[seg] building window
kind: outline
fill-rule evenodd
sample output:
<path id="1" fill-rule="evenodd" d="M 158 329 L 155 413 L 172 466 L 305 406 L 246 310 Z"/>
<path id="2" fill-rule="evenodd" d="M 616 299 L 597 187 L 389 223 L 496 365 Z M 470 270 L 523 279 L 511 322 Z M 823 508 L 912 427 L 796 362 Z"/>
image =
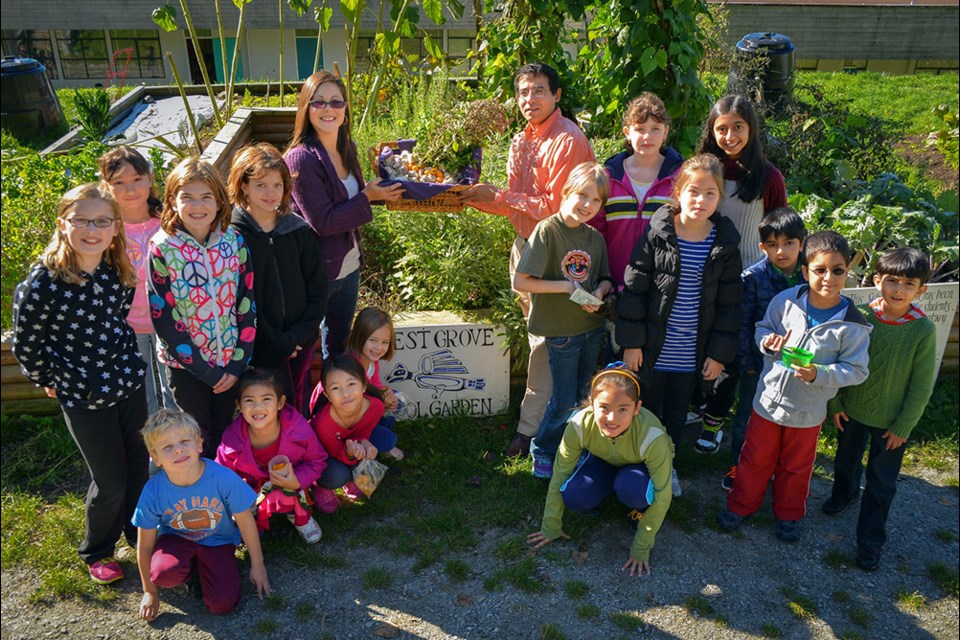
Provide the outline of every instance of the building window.
<path id="1" fill-rule="evenodd" d="M 476 34 L 473 30 L 453 29 L 447 30 L 447 44 L 446 51 L 448 55 L 451 71 L 456 75 L 469 73 L 473 62 L 466 59 L 468 53 L 475 49 L 476 45 Z"/>
<path id="2" fill-rule="evenodd" d="M 105 79 L 109 70 L 109 59 L 105 33 L 101 30 L 56 30 L 55 35 L 64 78 L 71 79 Z"/>
<path id="3" fill-rule="evenodd" d="M 2 30 L 2 51 L 4 55 L 33 58 L 45 65 L 48 77 L 52 79 L 58 79 L 59 75 L 54 55 L 52 33 L 48 30 Z"/>
<path id="4" fill-rule="evenodd" d="M 113 52 L 113 75 L 129 78 L 162 78 L 165 76 L 158 30 L 111 30 L 110 35 Z"/>

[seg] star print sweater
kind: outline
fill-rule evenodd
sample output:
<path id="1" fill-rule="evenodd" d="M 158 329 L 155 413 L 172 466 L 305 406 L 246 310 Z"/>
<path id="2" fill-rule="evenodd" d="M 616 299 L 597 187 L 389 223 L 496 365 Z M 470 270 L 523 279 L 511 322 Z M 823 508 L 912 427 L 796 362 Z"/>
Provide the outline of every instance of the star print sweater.
<path id="1" fill-rule="evenodd" d="M 162 230 L 157 232 L 150 244 L 149 299 L 154 328 L 158 337 L 158 356 L 161 362 L 172 368 L 187 370 L 200 380 L 212 387 L 227 373 L 240 377 L 251 358 L 256 332 L 252 259 L 241 235 L 233 228 L 212 231 L 206 243 L 201 243 L 185 230 L 178 228 L 172 234 Z"/>
<path id="2" fill-rule="evenodd" d="M 112 266 L 102 262 L 83 284 L 71 284 L 54 278 L 43 265 L 35 265 L 26 280 L 16 287 L 13 306 L 14 320 L 13 351 L 25 376 L 40 386 L 56 388 L 59 400 L 66 409 L 98 410 L 107 408 L 124 400 L 143 383 L 145 368 L 139 355 L 134 332 L 125 320 L 131 307 L 135 290 L 124 287 Z"/>

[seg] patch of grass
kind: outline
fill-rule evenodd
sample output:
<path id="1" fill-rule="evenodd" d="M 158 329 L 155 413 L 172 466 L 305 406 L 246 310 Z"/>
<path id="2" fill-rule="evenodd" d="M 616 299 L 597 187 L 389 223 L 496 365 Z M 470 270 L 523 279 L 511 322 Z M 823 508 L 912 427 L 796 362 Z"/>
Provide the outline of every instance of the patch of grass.
<path id="1" fill-rule="evenodd" d="M 865 629 L 868 628 L 871 617 L 869 611 L 862 607 L 851 607 L 848 614 L 849 619 L 855 624 Z"/>
<path id="2" fill-rule="evenodd" d="M 501 589 L 503 584 L 506 583 L 526 593 L 542 593 L 550 590 L 549 585 L 543 582 L 538 575 L 538 568 L 535 560 L 529 556 L 508 565 L 483 581 L 484 588 L 489 591 L 497 591 Z"/>
<path id="3" fill-rule="evenodd" d="M 958 537 L 957 533 L 952 530 L 948 529 L 938 529 L 934 532 L 934 536 L 939 540 L 946 543 L 952 543 L 957 541 Z"/>
<path id="4" fill-rule="evenodd" d="M 945 486 L 955 489 L 960 489 L 960 477 L 954 476 L 946 479 Z"/>
<path id="5" fill-rule="evenodd" d="M 274 611 L 282 611 L 287 607 L 283 596 L 277 593 L 272 593 L 263 599 L 263 605 L 267 610 Z"/>
<path id="6" fill-rule="evenodd" d="M 502 560 L 510 562 L 520 559 L 526 554 L 528 548 L 525 542 L 525 536 L 521 535 L 508 537 L 499 542 L 495 548 L 494 555 Z"/>
<path id="7" fill-rule="evenodd" d="M 541 627 L 539 636 L 540 640 L 566 640 L 567 636 L 562 632 L 558 626 L 552 623 L 549 623 Z"/>
<path id="8" fill-rule="evenodd" d="M 592 603 L 581 603 L 577 608 L 577 616 L 583 619 L 594 619 L 599 618 L 601 612 L 599 607 Z"/>
<path id="9" fill-rule="evenodd" d="M 618 611 L 610 614 L 609 621 L 615 626 L 624 631 L 631 632 L 635 631 L 643 625 L 643 621 L 642 614 L 638 611 Z"/>
<path id="10" fill-rule="evenodd" d="M 927 573 L 929 577 L 943 592 L 956 598 L 960 595 L 960 581 L 957 570 L 941 563 L 931 563 L 927 565 Z"/>
<path id="11" fill-rule="evenodd" d="M 361 578 L 361 583 L 364 589 L 368 590 L 389 588 L 393 582 L 393 576 L 388 570 L 379 567 L 375 567 L 365 571 Z"/>
<path id="12" fill-rule="evenodd" d="M 831 595 L 831 600 L 836 603 L 841 604 L 847 603 L 851 601 L 851 597 L 849 593 L 845 591 L 841 590 L 835 590 Z"/>
<path id="13" fill-rule="evenodd" d="M 709 603 L 707 599 L 700 595 L 688 597 L 683 606 L 686 610 L 701 617 L 713 617 L 715 613 L 714 607 Z"/>
<path id="14" fill-rule="evenodd" d="M 589 587 L 585 582 L 578 580 L 568 580 L 564 585 L 564 590 L 567 596 L 571 598 L 578 599 L 584 598 L 589 591 Z"/>
<path id="15" fill-rule="evenodd" d="M 927 603 L 927 597 L 917 591 L 910 592 L 906 590 L 900 590 L 895 595 L 895 600 L 904 608 L 910 611 L 918 611 L 926 607 Z"/>
<path id="16" fill-rule="evenodd" d="M 412 566 L 412 570 L 416 573 L 419 573 L 433 564 L 438 560 L 438 552 L 434 549 L 428 549 L 422 551 L 417 555 L 417 559 Z"/>
<path id="17" fill-rule="evenodd" d="M 466 581 L 469 577 L 470 573 L 470 565 L 464 561 L 455 559 L 447 561 L 444 567 L 444 572 L 451 581 L 457 583 Z"/>
<path id="18" fill-rule="evenodd" d="M 257 633 L 264 635 L 272 634 L 278 629 L 278 624 L 271 620 L 262 620 L 253 625 L 252 629 Z"/>
<path id="19" fill-rule="evenodd" d="M 838 549 L 832 549 L 824 555 L 823 561 L 826 566 L 835 569 L 839 569 L 852 566 L 853 564 L 851 556 L 847 553 Z"/>
<path id="20" fill-rule="evenodd" d="M 315 612 L 315 608 L 312 602 L 302 601 L 297 603 L 294 610 L 298 620 L 305 621 L 312 619 Z"/>
<path id="21" fill-rule="evenodd" d="M 845 630 L 838 635 L 838 640 L 865 640 L 865 636 L 858 632 L 849 630 Z"/>
<path id="22" fill-rule="evenodd" d="M 818 611 L 816 603 L 807 596 L 787 587 L 783 587 L 780 591 L 787 599 L 787 607 L 791 614 L 798 619 L 803 620 L 807 620 L 812 618 L 817 615 Z"/>
<path id="23" fill-rule="evenodd" d="M 765 638 L 769 638 L 773 640 L 778 640 L 783 637 L 783 633 L 781 629 L 772 623 L 763 623 L 760 628 L 761 632 Z"/>

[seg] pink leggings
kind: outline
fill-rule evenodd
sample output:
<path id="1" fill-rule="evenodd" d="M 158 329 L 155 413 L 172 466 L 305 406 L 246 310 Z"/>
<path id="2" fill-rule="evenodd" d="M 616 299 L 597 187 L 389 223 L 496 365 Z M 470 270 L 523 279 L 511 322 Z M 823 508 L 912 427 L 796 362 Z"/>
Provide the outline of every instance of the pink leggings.
<path id="1" fill-rule="evenodd" d="M 198 571 L 200 580 L 204 603 L 213 614 L 227 614 L 236 607 L 240 599 L 240 574 L 235 554 L 235 545 L 206 546 L 175 535 L 168 534 L 159 536 L 151 559 L 150 574 L 151 581 L 158 586 L 168 588 L 182 584 Z"/>

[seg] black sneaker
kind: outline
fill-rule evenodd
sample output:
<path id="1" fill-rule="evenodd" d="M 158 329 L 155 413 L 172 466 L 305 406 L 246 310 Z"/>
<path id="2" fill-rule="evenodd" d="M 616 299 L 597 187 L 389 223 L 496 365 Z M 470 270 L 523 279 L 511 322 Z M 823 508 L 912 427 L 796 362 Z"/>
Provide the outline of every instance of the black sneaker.
<path id="1" fill-rule="evenodd" d="M 878 569 L 880 562 L 880 551 L 868 547 L 858 546 L 855 558 L 855 562 L 858 567 L 866 571 L 874 571 Z"/>
<path id="2" fill-rule="evenodd" d="M 508 458 L 521 458 L 526 457 L 529 453 L 530 445 L 532 438 L 529 436 L 517 433 L 509 445 L 504 455 Z"/>
<path id="3" fill-rule="evenodd" d="M 718 515 L 716 521 L 719 526 L 726 532 L 731 532 L 737 529 L 743 523 L 744 519 L 743 517 L 728 510 L 725 510 Z"/>
<path id="4" fill-rule="evenodd" d="M 629 525 L 632 532 L 636 533 L 638 529 L 638 524 L 640 520 L 644 517 L 644 512 L 640 511 L 636 509 L 632 509 L 628 514 Z"/>
<path id="5" fill-rule="evenodd" d="M 728 493 L 732 492 L 736 475 L 737 467 L 735 464 L 725 475 L 721 480 L 721 488 Z"/>
<path id="6" fill-rule="evenodd" d="M 822 508 L 823 513 L 829 516 L 837 516 L 844 512 L 856 499 L 850 500 L 844 500 L 834 496 L 832 496 L 823 503 Z"/>
<path id="7" fill-rule="evenodd" d="M 708 454 L 716 453 L 719 449 L 723 438 L 723 431 L 719 429 L 703 429 L 699 438 L 694 444 L 694 448 L 697 453 Z"/>
<path id="8" fill-rule="evenodd" d="M 794 521 L 778 520 L 776 524 L 776 535 L 782 542 L 793 543 L 798 542 L 800 538 L 800 526 L 799 521 Z"/>

